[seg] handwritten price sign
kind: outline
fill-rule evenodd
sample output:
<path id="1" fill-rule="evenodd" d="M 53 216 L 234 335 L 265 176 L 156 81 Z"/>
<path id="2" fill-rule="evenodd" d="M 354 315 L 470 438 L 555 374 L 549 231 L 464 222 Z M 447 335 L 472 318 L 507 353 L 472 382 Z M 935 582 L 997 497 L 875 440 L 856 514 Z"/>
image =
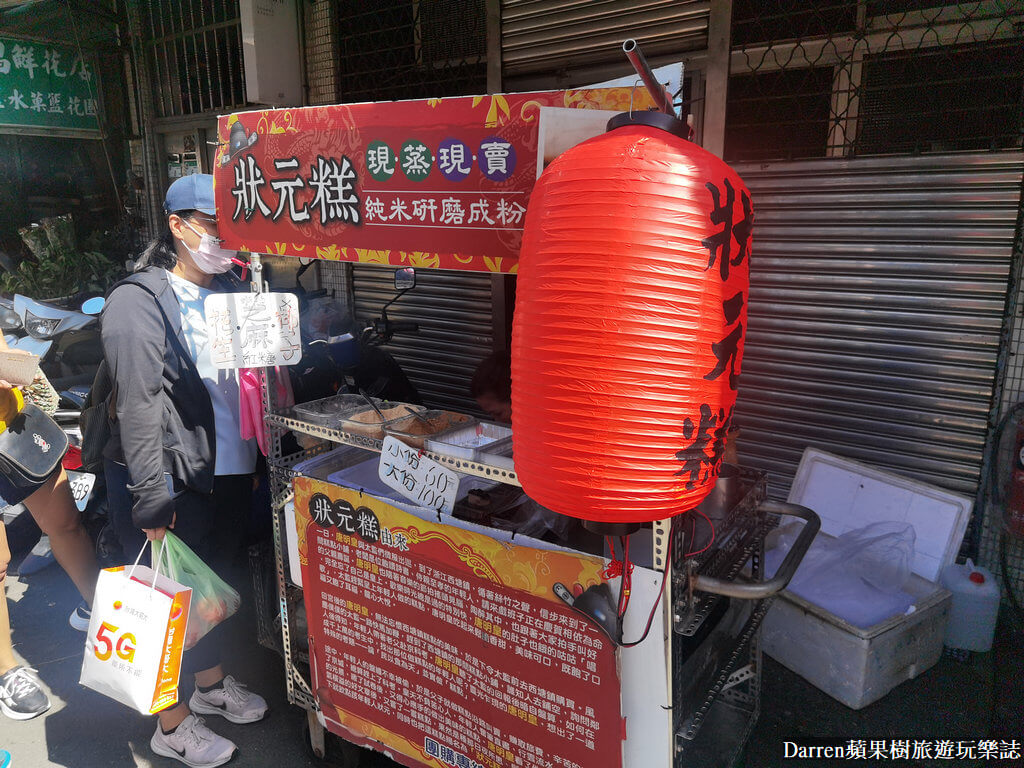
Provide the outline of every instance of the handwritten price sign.
<path id="1" fill-rule="evenodd" d="M 299 334 L 299 315 L 297 298 L 293 294 L 276 293 L 247 294 L 243 293 L 211 294 L 206 300 L 204 306 L 210 340 L 211 361 L 216 369 L 227 369 L 293 365 L 299 362 L 302 356 Z"/>
<path id="2" fill-rule="evenodd" d="M 459 479 L 457 474 L 425 456 L 417 449 L 411 448 L 392 436 L 386 436 L 383 442 L 378 472 L 383 482 L 418 505 L 451 514 L 458 493 Z"/>

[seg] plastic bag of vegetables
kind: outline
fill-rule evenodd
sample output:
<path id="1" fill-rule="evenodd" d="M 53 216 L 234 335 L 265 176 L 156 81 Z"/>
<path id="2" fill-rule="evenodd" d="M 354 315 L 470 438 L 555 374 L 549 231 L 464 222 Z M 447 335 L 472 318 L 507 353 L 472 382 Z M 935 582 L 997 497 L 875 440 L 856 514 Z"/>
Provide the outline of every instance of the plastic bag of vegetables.
<path id="1" fill-rule="evenodd" d="M 186 544 L 171 531 L 166 531 L 162 544 L 154 540 L 154 559 L 159 559 L 159 546 L 166 547 L 167 576 L 182 585 L 192 588 L 192 601 L 184 645 L 186 650 L 192 647 L 215 626 L 237 612 L 240 602 L 239 593 L 224 581 L 197 556 Z"/>

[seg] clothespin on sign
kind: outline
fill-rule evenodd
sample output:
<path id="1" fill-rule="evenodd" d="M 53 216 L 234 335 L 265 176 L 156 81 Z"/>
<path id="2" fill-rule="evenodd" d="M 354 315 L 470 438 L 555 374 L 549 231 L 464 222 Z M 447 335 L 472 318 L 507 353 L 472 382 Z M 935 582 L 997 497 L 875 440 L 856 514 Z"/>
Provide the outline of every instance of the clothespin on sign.
<path id="1" fill-rule="evenodd" d="M 262 276 L 262 269 L 261 254 L 252 251 L 249 255 L 249 266 L 252 270 L 251 289 L 253 293 L 262 293 L 265 288 Z"/>

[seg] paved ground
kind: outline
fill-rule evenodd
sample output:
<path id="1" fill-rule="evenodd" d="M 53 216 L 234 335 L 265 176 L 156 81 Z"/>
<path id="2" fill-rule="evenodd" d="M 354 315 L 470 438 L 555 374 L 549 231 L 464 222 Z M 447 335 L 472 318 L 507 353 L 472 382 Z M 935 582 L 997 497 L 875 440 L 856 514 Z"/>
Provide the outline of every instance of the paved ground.
<path id="1" fill-rule="evenodd" d="M 52 566 L 30 577 L 7 579 L 16 652 L 37 670 L 49 693 L 53 706 L 44 716 L 18 723 L 0 716 L 0 747 L 13 753 L 13 768 L 43 768 L 48 765 L 72 768 L 168 768 L 182 764 L 154 755 L 147 745 L 155 727 L 155 718 L 145 717 L 78 684 L 85 635 L 70 629 L 66 618 L 77 603 L 77 593 L 60 567 Z M 226 669 L 268 699 L 271 711 L 264 723 L 237 726 L 217 717 L 207 721 L 219 733 L 235 741 L 241 750 L 230 765 L 244 768 L 273 765 L 299 768 L 324 765 L 311 757 L 302 735 L 304 712 L 286 703 L 283 665 L 278 655 L 255 644 L 253 623 L 243 615 L 235 654 Z M 187 698 L 192 693 L 183 680 L 182 695 Z"/>
<path id="2" fill-rule="evenodd" d="M 1020 713 L 1024 711 L 1024 644 L 1004 629 L 994 653 L 978 655 L 966 664 L 943 659 L 936 667 L 860 712 L 849 710 L 772 661 L 766 660 L 762 699 L 762 714 L 742 762 L 743 768 L 777 768 L 782 765 L 826 766 L 824 761 L 783 761 L 782 741 L 805 737 L 838 737 L 846 739 L 1024 739 Z M 69 768 L 170 768 L 181 764 L 152 755 L 147 745 L 155 722 L 78 685 L 84 635 L 70 629 L 65 620 L 78 601 L 71 583 L 59 568 L 52 567 L 30 577 L 9 579 L 8 591 L 17 653 L 38 670 L 54 705 L 46 715 L 27 722 L 14 722 L 0 716 L 0 746 L 14 753 L 14 768 L 62 766 Z M 269 700 L 272 714 L 261 724 L 238 726 L 213 717 L 215 729 L 241 746 L 232 767 L 283 766 L 299 768 L 324 765 L 310 756 L 303 733 L 304 712 L 286 703 L 282 661 L 278 655 L 255 644 L 253 623 L 242 615 L 237 650 L 227 668 Z M 393 765 L 387 761 L 369 758 L 346 763 L 346 768 Z M 960 761 L 939 765 L 1009 766 L 1010 761 Z M 891 762 L 846 761 L 836 765 L 887 765 Z M 183 686 L 184 697 L 192 691 Z"/>

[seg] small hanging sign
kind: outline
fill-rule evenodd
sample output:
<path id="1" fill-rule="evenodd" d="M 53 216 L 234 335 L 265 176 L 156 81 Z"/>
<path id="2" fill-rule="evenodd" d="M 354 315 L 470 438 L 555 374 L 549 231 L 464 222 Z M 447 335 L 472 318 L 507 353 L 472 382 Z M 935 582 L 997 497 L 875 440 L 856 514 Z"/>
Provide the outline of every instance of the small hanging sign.
<path id="1" fill-rule="evenodd" d="M 392 436 L 385 436 L 383 443 L 378 471 L 380 480 L 416 504 L 450 514 L 452 513 L 458 490 L 459 478 L 457 474 L 422 454 L 420 450 L 408 446 Z"/>
<path id="2" fill-rule="evenodd" d="M 298 300 L 295 295 L 284 293 L 219 293 L 208 296 L 204 305 L 208 328 L 212 364 L 219 369 L 229 369 L 294 365 L 302 358 L 299 324 Z"/>

